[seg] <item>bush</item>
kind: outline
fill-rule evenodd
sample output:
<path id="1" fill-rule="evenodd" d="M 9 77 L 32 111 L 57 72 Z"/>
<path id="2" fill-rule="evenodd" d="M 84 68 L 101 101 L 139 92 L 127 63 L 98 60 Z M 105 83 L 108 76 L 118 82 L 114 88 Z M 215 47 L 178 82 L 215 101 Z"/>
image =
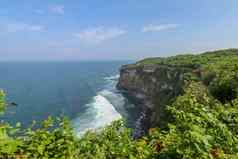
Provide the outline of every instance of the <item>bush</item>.
<path id="1" fill-rule="evenodd" d="M 227 75 L 222 74 L 222 76 L 216 78 L 210 83 L 209 88 L 212 95 L 221 102 L 223 103 L 230 102 L 235 99 L 238 95 L 238 78 L 235 77 L 237 76 Z"/>
<path id="2" fill-rule="evenodd" d="M 17 124 L 15 128 L 11 127 L 8 123 L 4 123 L 2 120 L 0 123 L 0 158 L 7 158 L 10 156 L 15 156 L 19 151 L 19 146 L 22 145 L 22 141 L 14 138 L 15 137 L 13 137 L 18 130 L 19 124 Z M 6 106 L 5 101 L 5 93 L 2 91 L 0 91 L 0 112 L 2 115 L 4 111 Z"/>
<path id="3" fill-rule="evenodd" d="M 163 146 L 158 155 L 158 158 L 179 158 L 188 159 L 192 158 L 201 159 L 217 158 L 221 159 L 226 158 L 228 159 L 233 158 L 238 158 L 238 132 L 237 134 L 238 126 L 238 110 L 237 104 L 235 108 L 231 105 L 228 104 L 225 106 L 220 103 L 213 100 L 205 93 L 199 93 L 203 96 L 198 97 L 197 90 L 202 87 L 195 83 L 191 83 L 186 90 L 186 93 L 182 96 L 178 97 L 176 101 L 172 105 L 168 107 L 169 111 L 174 115 L 175 121 L 169 124 L 169 130 L 160 132 L 156 131 L 150 135 L 155 136 L 160 141 Z"/>
<path id="4" fill-rule="evenodd" d="M 68 119 L 64 117 L 54 119 L 51 117 L 44 121 L 40 125 L 34 121 L 30 128 L 26 129 L 20 129 L 20 123 L 15 128 L 6 123 L 2 123 L 0 126 L 0 158 L 23 158 L 62 159 L 72 159 L 76 158 L 91 159 L 103 159 L 112 158 L 123 159 L 127 158 L 132 159 L 148 159 L 153 158 L 154 152 L 144 140 L 132 140 L 130 129 L 124 127 L 123 121 L 116 121 L 109 126 L 99 131 L 95 132 L 90 131 L 80 138 L 76 137 Z M 4 94 L 2 94 L 0 103 L 5 107 Z"/>
<path id="5" fill-rule="evenodd" d="M 34 130 L 31 128 L 25 130 L 19 138 L 23 141 L 23 145 L 21 145 L 21 154 L 23 154 L 28 158 L 49 158 L 53 159 L 64 158 L 69 158 L 69 159 L 78 157 L 77 156 L 77 141 L 78 141 L 75 135 L 68 119 L 66 118 L 59 118 L 55 122 L 51 116 L 47 120 L 43 121 L 42 125 L 38 128 Z"/>

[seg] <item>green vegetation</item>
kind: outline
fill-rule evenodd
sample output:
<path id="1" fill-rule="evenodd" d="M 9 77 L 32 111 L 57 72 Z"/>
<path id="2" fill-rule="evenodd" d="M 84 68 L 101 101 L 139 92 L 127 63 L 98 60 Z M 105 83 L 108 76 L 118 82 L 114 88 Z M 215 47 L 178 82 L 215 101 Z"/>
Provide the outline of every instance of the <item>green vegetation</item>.
<path id="1" fill-rule="evenodd" d="M 168 123 L 168 128 L 163 130 L 156 128 L 150 129 L 149 134 L 137 140 L 131 139 L 131 131 L 123 126 L 123 121 L 116 121 L 111 125 L 97 132 L 89 132 L 80 138 L 76 137 L 70 125 L 69 121 L 65 118 L 54 119 L 50 117 L 39 126 L 36 122 L 29 129 L 21 129 L 19 124 L 13 127 L 4 122 L 0 122 L 0 158 L 61 158 L 72 159 L 76 158 L 89 159 L 149 159 L 153 158 L 158 159 L 238 159 L 238 50 L 233 49 L 210 52 L 199 55 L 181 55 L 168 58 L 159 58 L 147 59 L 139 62 L 135 65 L 158 64 L 168 65 L 178 67 L 187 67 L 192 69 L 185 83 L 184 89 L 184 93 L 175 100 L 172 104 L 168 106 L 168 110 L 173 118 L 172 122 Z M 3 113 L 5 108 L 5 95 L 1 90 L 0 95 L 0 113 Z"/>
<path id="2" fill-rule="evenodd" d="M 201 83 L 195 83 L 191 82 L 187 87 L 184 95 L 177 98 L 175 102 L 170 106 L 168 108 L 174 118 L 174 122 L 169 124 L 169 130 L 165 131 L 160 131 L 158 130 L 151 134 L 156 140 L 160 141 L 160 147 L 163 147 L 159 152 L 158 158 L 170 158 L 181 159 L 179 158 L 188 159 L 193 158 L 204 159 L 215 158 L 223 159 L 225 158 L 230 159 L 234 159 L 238 158 L 238 110 L 237 99 L 231 102 L 233 104 L 223 104 L 213 99 L 202 85 Z"/>
<path id="3" fill-rule="evenodd" d="M 131 135 L 131 131 L 123 126 L 123 121 L 116 121 L 111 125 L 103 129 L 98 132 L 90 132 L 86 133 L 83 137 L 77 138 L 72 129 L 69 122 L 66 118 L 59 118 L 54 120 L 52 117 L 50 117 L 39 125 L 34 122 L 30 128 L 21 130 L 19 123 L 14 127 L 12 127 L 6 123 L 1 123 L 0 128 L 0 158 L 6 159 L 7 158 L 24 158 L 36 159 L 40 158 L 45 159 L 89 159 L 104 159 L 111 158 L 126 159 L 124 158 L 137 159 L 152 158 L 153 150 L 142 140 L 132 140 Z M 4 93 L 0 95 L 4 98 Z M 4 103 L 3 98 L 2 98 L 1 103 Z"/>
<path id="4" fill-rule="evenodd" d="M 233 67 L 237 67 L 238 53 L 238 49 L 228 49 L 224 50 L 220 50 L 211 52 L 207 52 L 202 54 L 197 55 L 191 54 L 183 55 L 179 55 L 166 58 L 151 58 L 145 59 L 136 63 L 136 65 L 154 64 L 158 64 L 176 66 L 182 66 L 192 68 L 206 67 L 209 66 L 209 68 L 215 67 L 219 67 L 224 64 L 221 63 L 233 62 L 229 64 L 231 65 L 235 64 L 237 65 Z"/>

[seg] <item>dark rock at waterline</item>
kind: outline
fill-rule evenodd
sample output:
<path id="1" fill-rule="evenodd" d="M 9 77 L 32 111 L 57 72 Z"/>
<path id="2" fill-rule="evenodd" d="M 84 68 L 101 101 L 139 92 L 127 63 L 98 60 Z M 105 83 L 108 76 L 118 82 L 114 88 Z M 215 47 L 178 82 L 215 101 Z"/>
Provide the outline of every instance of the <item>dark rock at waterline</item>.
<path id="1" fill-rule="evenodd" d="M 14 102 L 11 102 L 10 105 L 13 106 L 18 106 L 18 104 Z"/>

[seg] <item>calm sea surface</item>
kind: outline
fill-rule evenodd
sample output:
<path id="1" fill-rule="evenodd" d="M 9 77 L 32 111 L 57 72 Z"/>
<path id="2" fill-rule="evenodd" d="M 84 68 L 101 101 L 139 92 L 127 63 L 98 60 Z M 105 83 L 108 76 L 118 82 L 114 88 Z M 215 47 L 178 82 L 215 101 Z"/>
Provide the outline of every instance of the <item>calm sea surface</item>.
<path id="1" fill-rule="evenodd" d="M 18 106 L 9 106 L 6 115 L 0 117 L 1 120 L 8 121 L 13 124 L 19 121 L 24 126 L 31 124 L 33 120 L 39 121 L 48 117 L 49 115 L 56 116 L 63 114 L 70 118 L 75 129 L 79 134 L 89 129 L 96 128 L 106 125 L 112 121 L 123 117 L 128 120 L 129 125 L 132 124 L 137 116 L 136 110 L 133 105 L 128 102 L 115 88 L 119 75 L 119 69 L 121 65 L 129 63 L 125 61 L 114 61 L 108 62 L 4 62 L 0 63 L 0 71 L 1 75 L 0 82 L 0 88 L 6 92 L 8 103 L 14 103 Z"/>

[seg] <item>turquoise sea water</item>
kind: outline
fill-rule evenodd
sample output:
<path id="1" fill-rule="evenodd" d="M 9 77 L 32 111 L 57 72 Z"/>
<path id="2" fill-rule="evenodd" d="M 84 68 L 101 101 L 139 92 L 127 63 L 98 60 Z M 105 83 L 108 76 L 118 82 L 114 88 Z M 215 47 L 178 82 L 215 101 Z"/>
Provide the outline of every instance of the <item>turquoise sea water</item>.
<path id="1" fill-rule="evenodd" d="M 18 105 L 8 107 L 7 113 L 3 116 L 0 117 L 1 120 L 5 120 L 11 123 L 21 122 L 23 126 L 29 125 L 34 120 L 39 121 L 48 117 L 49 115 L 56 116 L 63 114 L 70 118 L 75 129 L 79 134 L 93 128 L 98 128 L 107 124 L 114 120 L 124 117 L 128 120 L 129 125 L 133 125 L 134 121 L 137 116 L 136 110 L 133 105 L 128 102 L 115 88 L 119 75 L 119 69 L 122 64 L 129 63 L 126 61 L 108 61 L 106 62 L 4 62 L 0 63 L 0 71 L 1 75 L 0 82 L 0 88 L 6 92 L 8 103 L 15 103 Z"/>

